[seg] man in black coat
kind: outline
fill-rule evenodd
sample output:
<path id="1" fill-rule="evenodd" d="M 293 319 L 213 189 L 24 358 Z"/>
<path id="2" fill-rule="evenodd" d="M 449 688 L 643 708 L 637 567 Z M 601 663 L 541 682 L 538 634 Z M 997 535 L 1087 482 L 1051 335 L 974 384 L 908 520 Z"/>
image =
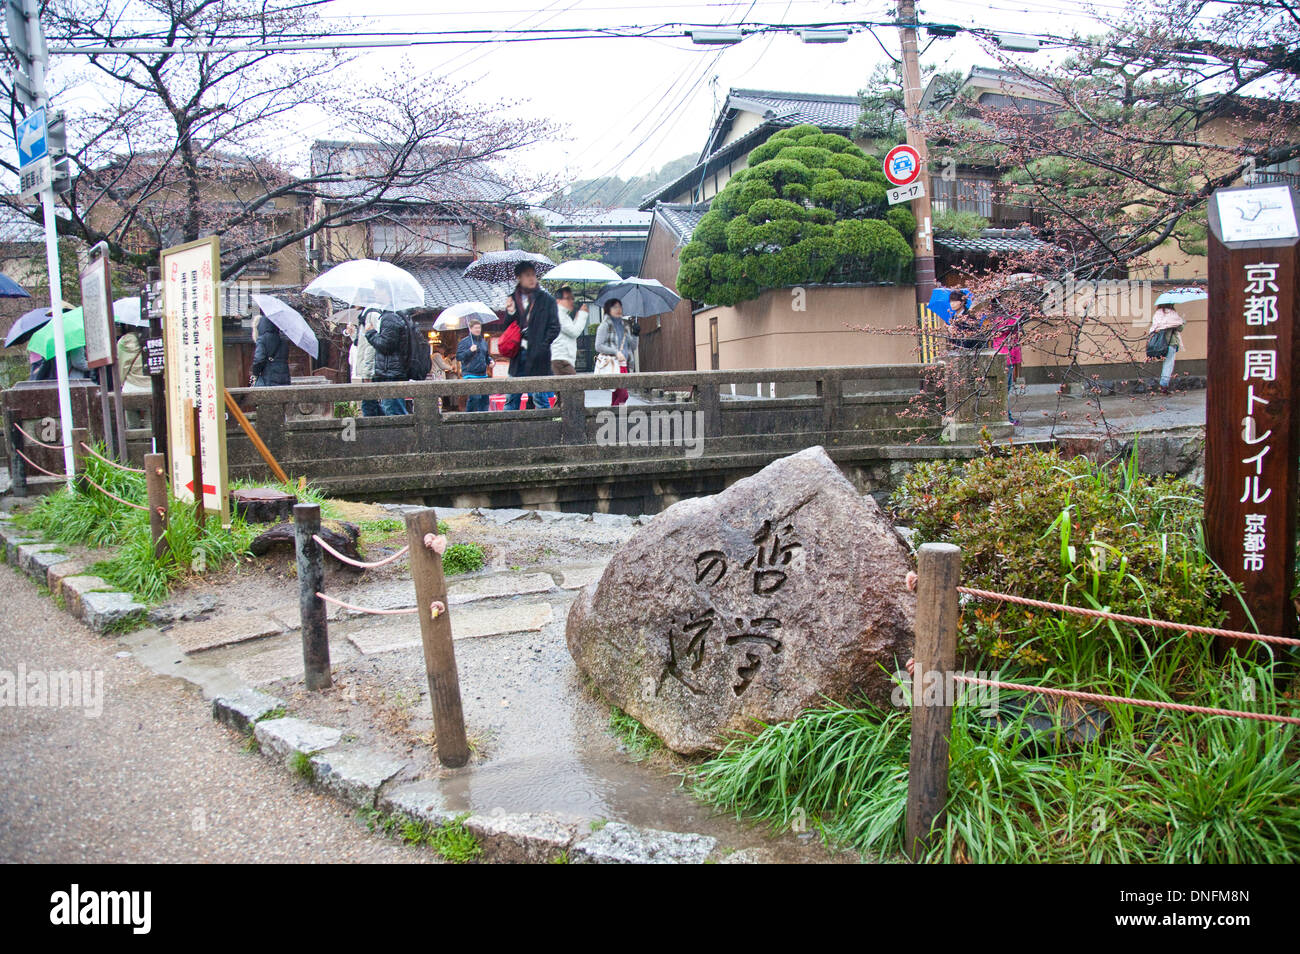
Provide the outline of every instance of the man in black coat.
<path id="1" fill-rule="evenodd" d="M 538 285 L 538 277 L 534 264 L 521 261 L 515 268 L 517 284 L 506 305 L 506 311 L 521 328 L 521 346 L 519 352 L 510 360 L 509 373 L 511 377 L 551 376 L 551 345 L 561 332 L 556 299 Z M 535 407 L 549 407 L 552 394 L 548 392 L 530 393 L 530 406 Z M 505 410 L 519 410 L 521 393 L 508 395 Z"/>
<path id="2" fill-rule="evenodd" d="M 257 326 L 256 346 L 251 370 L 254 386 L 287 386 L 292 383 L 288 361 L 289 343 L 268 317 L 262 317 Z"/>
<path id="3" fill-rule="evenodd" d="M 375 367 L 373 380 L 377 382 L 404 381 L 409 380 L 410 358 L 410 336 L 406 319 L 396 312 L 383 308 L 376 319 L 372 311 L 368 318 L 365 333 L 366 340 L 375 348 Z M 408 414 L 405 400 L 401 398 L 385 398 L 379 402 L 383 413 L 388 416 Z"/>

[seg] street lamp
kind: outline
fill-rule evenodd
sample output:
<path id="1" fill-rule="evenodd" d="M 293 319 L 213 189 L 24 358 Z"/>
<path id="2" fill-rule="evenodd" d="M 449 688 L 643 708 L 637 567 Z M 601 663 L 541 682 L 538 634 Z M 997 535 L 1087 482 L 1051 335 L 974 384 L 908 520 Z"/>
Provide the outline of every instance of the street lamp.
<path id="1" fill-rule="evenodd" d="M 848 42 L 850 35 L 850 31 L 845 29 L 807 28 L 799 30 L 799 35 L 802 42 L 811 44 L 840 43 Z"/>
<path id="2" fill-rule="evenodd" d="M 699 45 L 734 45 L 740 43 L 745 39 L 747 34 L 741 29 L 696 29 L 688 31 L 692 43 Z"/>

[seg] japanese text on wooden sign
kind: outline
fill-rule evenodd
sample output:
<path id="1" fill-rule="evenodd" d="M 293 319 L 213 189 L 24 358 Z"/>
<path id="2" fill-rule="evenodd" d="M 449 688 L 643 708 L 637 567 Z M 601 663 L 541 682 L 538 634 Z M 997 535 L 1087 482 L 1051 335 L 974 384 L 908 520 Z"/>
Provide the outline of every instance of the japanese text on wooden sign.
<path id="1" fill-rule="evenodd" d="M 1210 203 L 1209 314 L 1208 318 L 1205 512 L 1208 550 L 1217 563 L 1241 588 L 1241 602 L 1231 597 L 1226 604 L 1231 625 L 1245 629 L 1253 622 L 1262 633 L 1293 635 L 1296 616 L 1290 597 L 1294 581 L 1297 477 L 1297 459 L 1300 455 L 1300 419 L 1293 394 L 1300 362 L 1296 332 L 1296 310 L 1300 302 L 1300 275 L 1297 271 L 1296 197 L 1293 190 L 1272 185 L 1219 191 Z"/>
<path id="2" fill-rule="evenodd" d="M 193 487 L 192 461 L 186 452 L 191 422 L 186 413 L 188 406 L 199 409 L 204 509 L 220 513 L 223 524 L 229 521 L 229 512 L 223 382 L 221 317 L 219 309 L 219 240 L 214 237 L 164 250 L 161 257 L 163 296 L 163 330 L 170 466 L 175 496 L 183 500 L 193 500 L 198 489 Z"/>

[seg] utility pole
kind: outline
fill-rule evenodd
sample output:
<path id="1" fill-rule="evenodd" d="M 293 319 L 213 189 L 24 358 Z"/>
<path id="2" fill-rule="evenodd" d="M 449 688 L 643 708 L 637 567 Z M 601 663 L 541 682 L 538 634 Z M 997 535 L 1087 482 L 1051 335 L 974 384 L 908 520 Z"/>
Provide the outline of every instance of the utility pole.
<path id="1" fill-rule="evenodd" d="M 49 142 L 49 116 L 46 77 L 48 54 L 39 18 L 39 0 L 4 0 L 11 45 L 18 62 L 13 82 L 21 105 L 27 115 L 39 110 L 46 109 L 46 124 L 43 134 Z M 69 488 L 76 470 L 76 455 L 72 435 L 73 427 L 66 346 L 62 319 L 63 305 L 56 219 L 54 201 L 55 178 L 52 167 L 40 192 L 43 216 L 60 413 L 60 439 L 64 446 L 64 464 Z M 41 161 L 52 163 L 48 157 Z M 23 150 L 19 147 L 20 162 Z M 15 135 L 15 146 L 20 147 Z"/>
<path id="2" fill-rule="evenodd" d="M 900 25 L 904 108 L 906 116 L 906 142 L 917 151 L 920 160 L 921 176 L 924 194 L 910 202 L 917 225 L 914 246 L 915 279 L 918 308 L 923 305 L 928 306 L 930 295 L 936 283 L 932 231 L 928 149 L 920 123 L 920 103 L 922 94 L 917 32 L 917 18 L 914 0 L 898 0 L 898 20 Z"/>

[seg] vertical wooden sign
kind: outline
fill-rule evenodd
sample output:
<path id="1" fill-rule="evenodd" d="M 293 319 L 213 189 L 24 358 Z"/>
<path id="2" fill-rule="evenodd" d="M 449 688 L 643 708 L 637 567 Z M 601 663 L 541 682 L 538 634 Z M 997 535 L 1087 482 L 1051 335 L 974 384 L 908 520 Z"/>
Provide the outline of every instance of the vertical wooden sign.
<path id="1" fill-rule="evenodd" d="M 201 496 L 205 510 L 219 514 L 223 525 L 229 525 L 229 492 L 227 474 L 225 416 L 223 397 L 222 336 L 219 296 L 220 270 L 218 238 L 211 237 L 164 250 L 161 256 L 164 318 L 163 322 L 168 444 L 173 493 L 179 499 L 189 501 Z M 200 412 L 199 444 L 202 470 L 196 488 L 192 460 L 184 452 L 193 421 L 187 419 L 185 405 L 187 401 Z"/>
<path id="2" fill-rule="evenodd" d="M 1292 603 L 1296 549 L 1297 461 L 1300 456 L 1300 414 L 1294 389 L 1300 382 L 1300 342 L 1296 308 L 1300 307 L 1298 196 L 1289 186 L 1272 184 L 1219 190 L 1209 202 L 1209 276 L 1205 494 L 1205 518 L 1209 553 L 1229 577 L 1240 584 L 1246 606 L 1262 634 L 1295 636 L 1296 610 Z M 1236 598 L 1228 600 L 1229 627 L 1249 629 L 1247 615 Z"/>

